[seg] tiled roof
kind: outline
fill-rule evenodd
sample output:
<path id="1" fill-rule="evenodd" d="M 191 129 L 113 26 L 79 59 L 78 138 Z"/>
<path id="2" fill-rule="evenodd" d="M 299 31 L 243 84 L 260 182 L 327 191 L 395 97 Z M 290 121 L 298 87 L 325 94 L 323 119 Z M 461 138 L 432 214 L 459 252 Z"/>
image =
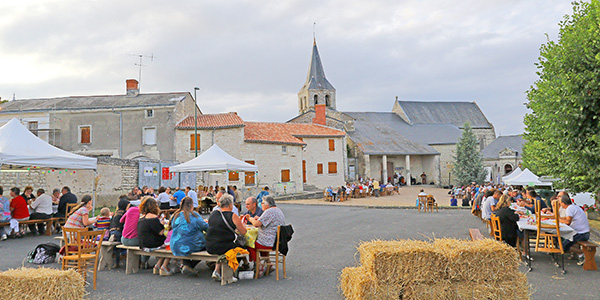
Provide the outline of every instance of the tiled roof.
<path id="1" fill-rule="evenodd" d="M 298 138 L 307 137 L 342 137 L 346 134 L 342 131 L 319 125 L 309 124 L 297 124 L 254 122 L 245 122 L 244 135 L 246 142 L 251 142 L 275 143 L 280 144 L 305 145 L 305 143 Z"/>
<path id="2" fill-rule="evenodd" d="M 97 96 L 83 96 L 63 97 L 40 99 L 29 99 L 9 101 L 0 105 L 0 113 L 23 112 L 63 111 L 68 110 L 100 109 L 123 108 L 148 107 L 155 106 L 173 106 L 184 99 L 190 93 L 184 92 L 176 92 L 173 93 L 140 94 L 136 96 L 117 95 Z"/>
<path id="3" fill-rule="evenodd" d="M 508 136 L 499 136 L 492 142 L 480 151 L 484 159 L 495 159 L 499 158 L 499 153 L 503 150 L 507 148 L 517 152 L 518 157 L 521 157 L 523 145 L 525 144 L 526 140 L 520 135 L 512 135 Z"/>
<path id="4" fill-rule="evenodd" d="M 197 129 L 227 128 L 240 127 L 244 126 L 244 121 L 234 112 L 228 112 L 230 113 L 214 114 L 203 114 L 197 116 Z M 177 124 L 175 128 L 178 129 L 194 129 L 194 116 L 189 116 Z"/>
<path id="5" fill-rule="evenodd" d="M 465 122 L 469 122 L 472 128 L 492 128 L 491 124 L 475 102 L 451 101 L 403 101 L 399 100 L 397 101 L 412 124 L 452 124 L 462 129 Z"/>

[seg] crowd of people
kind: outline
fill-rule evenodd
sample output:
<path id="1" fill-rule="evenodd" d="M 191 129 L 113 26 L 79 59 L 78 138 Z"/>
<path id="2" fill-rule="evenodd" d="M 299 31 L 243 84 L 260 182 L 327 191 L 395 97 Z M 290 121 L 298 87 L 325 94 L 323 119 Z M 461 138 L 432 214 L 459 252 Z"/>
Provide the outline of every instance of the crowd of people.
<path id="1" fill-rule="evenodd" d="M 356 196 L 356 197 L 367 196 L 374 195 L 372 196 L 378 197 L 383 194 L 388 187 L 392 187 L 396 190 L 400 185 L 400 181 L 396 180 L 396 184 L 392 183 L 392 178 L 390 177 L 389 183 L 380 183 L 380 181 L 374 178 L 365 178 L 364 180 L 361 176 L 358 181 L 349 183 L 335 188 L 331 186 L 327 187 L 325 192 L 332 202 L 338 201 Z"/>
<path id="2" fill-rule="evenodd" d="M 546 216 L 553 217 L 559 222 L 570 226 L 576 232 L 572 239 L 562 238 L 563 251 L 572 253 L 572 258 L 577 259 L 581 266 L 584 262 L 583 250 L 573 246 L 579 241 L 589 241 L 590 229 L 588 218 L 582 208 L 575 204 L 566 191 L 561 191 L 551 196 L 548 203 L 541 198 L 533 187 L 528 187 L 523 190 L 505 186 L 484 186 L 470 185 L 472 186 L 458 188 L 453 191 L 463 199 L 467 199 L 467 204 L 471 205 L 471 212 L 485 220 L 490 220 L 493 214 L 499 218 L 503 241 L 516 248 L 519 237 L 522 241 L 522 249 L 526 249 L 528 241 L 524 240 L 524 234 L 518 227 L 519 215 L 532 215 L 539 211 Z"/>
<path id="3" fill-rule="evenodd" d="M 9 192 L 10 199 L 4 196 L 4 189 L 0 185 L 0 212 L 3 212 L 0 216 L 0 223 L 9 223 L 10 226 L 0 227 L 0 240 L 5 240 L 9 237 L 17 238 L 25 236 L 25 231 L 19 224 L 20 221 L 33 220 L 43 220 L 55 217 L 62 218 L 66 217 L 67 204 L 73 203 L 77 203 L 77 197 L 73 194 L 68 186 L 65 186 L 61 189 L 53 189 L 51 194 L 47 194 L 43 188 L 37 189 L 35 195 L 33 186 L 26 186 L 21 194 L 19 187 L 12 187 Z M 30 234 L 34 235 L 43 234 L 46 230 L 45 223 L 38 223 L 29 225 Z"/>
<path id="4" fill-rule="evenodd" d="M 130 193 L 120 196 L 114 213 L 105 207 L 101 209 L 100 216 L 91 219 L 88 214 L 92 208 L 90 195 L 85 195 L 66 221 L 65 228 L 84 228 L 91 227 L 107 230 L 106 240 L 118 241 L 127 246 L 138 246 L 142 249 L 149 252 L 159 249 L 169 249 L 177 256 L 186 257 L 192 253 L 205 250 L 210 254 L 221 255 L 240 246 L 234 243 L 237 234 L 246 235 L 247 226 L 254 226 L 258 232 L 254 248 L 246 247 L 250 254 L 248 260 L 243 259 L 242 270 L 253 270 L 256 257 L 256 249 L 272 249 L 276 240 L 277 227 L 285 224 L 284 214 L 277 206 L 273 197 L 268 194 L 268 188 L 263 189 L 257 197 L 248 197 L 244 202 L 244 210 L 237 210 L 235 206 L 236 189 L 222 187 L 216 188 L 200 186 L 196 192 L 192 188 L 176 189 L 171 196 L 167 188 L 160 187 L 158 195 L 153 195 L 151 188 L 134 188 Z M 199 261 L 182 259 L 176 265 L 168 258 L 159 258 L 153 268 L 153 273 L 162 276 L 170 276 L 176 271 L 188 275 L 196 275 L 194 268 Z M 197 212 L 198 198 L 205 200 L 212 195 L 218 204 L 206 220 Z M 171 214 L 169 219 L 161 212 L 163 193 L 169 197 L 169 208 L 176 208 L 175 212 Z M 221 281 L 220 264 L 216 264 L 211 278 Z M 113 268 L 119 268 L 121 253 L 116 250 Z M 148 256 L 142 256 L 142 266 L 148 267 Z M 267 270 L 261 269 L 258 275 L 262 276 Z M 241 201 L 242 195 L 238 191 L 237 196 Z"/>

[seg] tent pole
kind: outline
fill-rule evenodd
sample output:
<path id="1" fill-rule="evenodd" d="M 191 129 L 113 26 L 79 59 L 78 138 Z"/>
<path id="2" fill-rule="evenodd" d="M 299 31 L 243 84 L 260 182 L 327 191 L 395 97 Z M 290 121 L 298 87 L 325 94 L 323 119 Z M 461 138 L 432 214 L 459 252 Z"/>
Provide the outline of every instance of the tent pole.
<path id="1" fill-rule="evenodd" d="M 98 174 L 97 169 L 94 169 L 93 189 L 93 204 L 92 217 L 96 216 L 95 215 L 96 201 L 97 193 L 96 189 L 97 183 L 97 176 Z"/>

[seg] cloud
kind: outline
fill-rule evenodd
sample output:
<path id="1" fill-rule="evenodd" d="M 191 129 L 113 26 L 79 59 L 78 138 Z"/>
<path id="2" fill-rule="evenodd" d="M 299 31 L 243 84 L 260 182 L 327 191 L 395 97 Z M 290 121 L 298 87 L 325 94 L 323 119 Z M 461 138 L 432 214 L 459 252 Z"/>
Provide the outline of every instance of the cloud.
<path id="1" fill-rule="evenodd" d="M 568 1 L 475 1 L 410 0 L 348 1 L 335 0 L 321 1 L 195 1 L 189 0 L 167 1 L 75 1 L 71 0 L 27 1 L 0 3 L 3 16 L 0 20 L 0 61 L 3 71 L 0 75 L 0 96 L 6 99 L 14 94 L 21 99 L 77 95 L 116 94 L 125 93 L 125 78 L 138 78 L 139 59 L 135 54 L 154 55 L 155 59 L 143 58 L 141 92 L 192 91 L 194 86 L 200 86 L 199 102 L 203 112 L 237 111 L 245 119 L 260 121 L 285 121 L 297 115 L 296 94 L 305 81 L 312 43 L 313 22 L 317 22 L 316 37 L 327 77 L 337 90 L 337 108 L 343 111 L 390 111 L 395 96 L 413 100 L 461 100 L 476 101 L 500 134 L 517 134 L 523 131 L 522 117 L 525 113 L 525 92 L 536 80 L 535 67 L 540 45 L 546 41 L 545 33 L 555 40 L 559 21 L 572 10 Z"/>

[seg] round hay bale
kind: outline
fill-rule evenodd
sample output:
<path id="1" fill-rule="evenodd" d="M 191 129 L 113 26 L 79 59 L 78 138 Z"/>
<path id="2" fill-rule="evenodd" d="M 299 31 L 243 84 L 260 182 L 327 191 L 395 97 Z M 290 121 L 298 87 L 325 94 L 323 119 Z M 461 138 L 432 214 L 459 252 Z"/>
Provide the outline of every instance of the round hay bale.
<path id="1" fill-rule="evenodd" d="M 49 268 L 20 268 L 18 269 L 11 269 L 0 273 L 0 297 L 4 299 L 55 299 L 68 300 L 83 299 L 86 294 L 83 277 L 74 270 L 65 271 Z"/>

